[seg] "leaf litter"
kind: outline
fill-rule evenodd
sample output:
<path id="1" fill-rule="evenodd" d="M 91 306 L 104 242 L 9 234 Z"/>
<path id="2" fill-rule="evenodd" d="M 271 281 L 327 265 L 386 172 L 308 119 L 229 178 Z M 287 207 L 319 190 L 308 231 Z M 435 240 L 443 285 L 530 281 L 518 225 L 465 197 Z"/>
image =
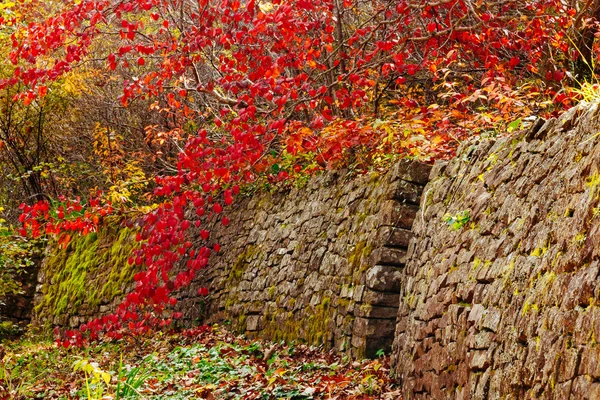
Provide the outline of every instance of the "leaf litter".
<path id="1" fill-rule="evenodd" d="M 400 399 L 400 392 L 390 377 L 389 357 L 382 356 L 374 360 L 356 360 L 318 347 L 301 344 L 253 340 L 232 333 L 222 326 L 200 327 L 171 333 L 158 332 L 142 337 L 127 337 L 118 341 L 100 342 L 86 348 L 64 348 L 55 346 L 52 342 L 36 339 L 32 337 L 4 344 L 5 355 L 0 365 L 0 400 L 16 399 L 172 399 L 288 399 L 297 400 L 320 399 Z M 85 369 L 81 365 L 94 365 Z"/>

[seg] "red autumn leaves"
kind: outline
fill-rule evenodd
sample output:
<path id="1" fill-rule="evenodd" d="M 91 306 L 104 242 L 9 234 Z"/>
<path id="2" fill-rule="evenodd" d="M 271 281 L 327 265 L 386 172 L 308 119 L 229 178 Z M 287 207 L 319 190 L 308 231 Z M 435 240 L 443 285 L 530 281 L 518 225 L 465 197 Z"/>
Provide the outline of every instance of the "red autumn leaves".
<path id="1" fill-rule="evenodd" d="M 0 81 L 0 88 L 22 85 L 25 89 L 14 98 L 29 104 L 48 95 L 47 86 L 86 60 L 103 60 L 106 77 L 120 79 L 119 71 L 128 70 L 120 100 L 125 107 L 139 98 L 160 99 L 179 125 L 191 121 L 199 126 L 182 146 L 176 167 L 167 176 L 157 177 L 153 194 L 156 207 L 136 221 L 141 246 L 129 261 L 147 269 L 136 277 L 136 288 L 113 317 L 86 326 L 86 334 L 104 329 L 114 333 L 125 327 L 139 331 L 161 323 L 154 317 L 176 303 L 171 293 L 192 281 L 197 271 L 206 266 L 211 252 L 220 252 L 220 245 L 210 242 L 210 223 L 230 224 L 225 212 L 242 186 L 264 173 L 272 183 L 285 180 L 291 175 L 344 165 L 349 156 L 358 167 L 367 167 L 372 155 L 398 151 L 386 131 L 373 127 L 368 118 L 395 118 L 389 109 L 400 108 L 398 119 L 415 121 L 427 128 L 427 134 L 446 156 L 463 136 L 447 134 L 453 121 L 469 111 L 464 100 L 479 89 L 472 76 L 446 82 L 456 93 L 430 101 L 446 101 L 448 110 L 441 121 L 425 103 L 417 101 L 409 92 L 423 82 L 439 83 L 464 71 L 480 71 L 484 78 L 501 78 L 511 91 L 526 74 L 535 75 L 544 70 L 547 81 L 562 82 L 568 64 L 546 67 L 548 50 L 559 60 L 571 58 L 568 33 L 573 11 L 559 1 L 534 2 L 525 6 L 517 1 L 473 5 L 462 0 L 429 3 L 373 1 L 368 8 L 361 2 L 345 0 L 342 8 L 332 0 L 275 0 L 269 5 L 231 0 L 183 2 L 168 0 L 84 0 L 43 21 L 26 21 L 12 39 L 11 62 L 16 66 L 14 76 Z M 59 235 L 94 231 L 105 216 L 116 212 L 108 200 L 93 200 L 85 208 L 76 201 L 52 208 L 45 202 L 23 207 L 22 233 Z M 295 161 L 282 170 L 277 163 L 284 151 Z M 202 242 L 199 250 L 189 242 L 192 228 Z M 187 271 L 173 275 L 174 265 L 187 265 Z"/>

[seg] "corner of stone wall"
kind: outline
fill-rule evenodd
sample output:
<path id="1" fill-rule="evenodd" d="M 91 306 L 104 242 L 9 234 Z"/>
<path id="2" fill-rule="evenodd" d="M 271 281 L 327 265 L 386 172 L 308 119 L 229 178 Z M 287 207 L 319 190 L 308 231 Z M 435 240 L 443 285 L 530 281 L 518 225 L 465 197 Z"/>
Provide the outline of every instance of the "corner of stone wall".
<path id="1" fill-rule="evenodd" d="M 418 206 L 424 185 L 428 182 L 431 166 L 417 162 L 401 161 L 391 170 L 387 179 L 388 192 L 381 203 L 379 212 L 376 217 L 378 222 L 377 234 L 373 241 L 374 250 L 368 261 L 370 267 L 366 271 L 363 280 L 362 306 L 357 309 L 352 339 L 354 347 L 359 349 L 358 354 L 374 358 L 379 350 L 389 353 L 394 337 L 401 282 L 401 271 L 405 267 L 408 248 L 412 234 L 411 230 L 418 211 Z"/>

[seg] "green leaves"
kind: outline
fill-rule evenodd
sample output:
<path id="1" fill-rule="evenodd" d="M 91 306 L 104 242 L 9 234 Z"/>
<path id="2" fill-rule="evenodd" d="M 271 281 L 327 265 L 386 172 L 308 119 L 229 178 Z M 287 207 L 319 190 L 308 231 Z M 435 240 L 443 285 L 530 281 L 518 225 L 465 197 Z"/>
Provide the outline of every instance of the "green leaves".
<path id="1" fill-rule="evenodd" d="M 522 119 L 520 118 L 517 119 L 508 124 L 507 128 L 507 132 L 510 133 L 520 128 L 522 123 Z"/>
<path id="2" fill-rule="evenodd" d="M 464 210 L 453 216 L 454 215 L 447 214 L 443 217 L 443 221 L 447 223 L 450 229 L 455 230 L 459 230 L 465 226 L 470 220 L 470 215 L 469 210 Z"/>

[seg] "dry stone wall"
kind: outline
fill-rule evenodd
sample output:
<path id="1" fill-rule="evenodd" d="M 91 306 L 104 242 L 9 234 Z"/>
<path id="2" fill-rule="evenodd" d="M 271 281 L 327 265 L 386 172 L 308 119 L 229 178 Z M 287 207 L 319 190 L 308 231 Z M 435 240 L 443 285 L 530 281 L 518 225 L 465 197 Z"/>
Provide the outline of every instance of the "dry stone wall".
<path id="1" fill-rule="evenodd" d="M 258 193 L 249 198 L 240 198 L 227 210 L 231 223 L 225 228 L 218 222 L 211 230 L 210 244 L 220 243 L 221 252 L 211 257 L 208 268 L 199 272 L 192 285 L 176 294 L 179 300 L 176 311 L 182 311 L 184 324 L 222 322 L 229 321 L 234 329 L 252 336 L 274 339 L 302 340 L 358 356 L 373 356 L 380 349 L 389 350 L 393 341 L 400 289 L 399 281 L 419 201 L 431 167 L 413 161 L 401 161 L 385 174 L 372 173 L 358 178 L 350 178 L 342 172 L 331 172 L 310 179 L 304 187 L 272 193 Z M 112 225 L 85 237 L 75 236 L 66 248 L 55 246 L 49 249 L 38 276 L 34 321 L 36 325 L 74 327 L 112 311 L 134 284 L 132 278 L 137 269 L 126 262 L 134 243 L 134 232 L 119 227 L 120 221 L 113 221 Z M 210 295 L 204 298 L 197 293 L 202 286 L 210 289 Z M 197 238 L 197 247 L 207 244 Z"/>
<path id="2" fill-rule="evenodd" d="M 407 267 L 402 271 L 401 298 L 393 357 L 396 376 L 402 384 L 405 398 L 537 399 L 600 398 L 600 296 L 600 112 L 597 104 L 579 106 L 559 118 L 534 123 L 532 128 L 515 137 L 464 146 L 455 159 L 446 164 L 438 163 L 432 172 L 432 179 L 424 192 L 409 251 Z"/>
<path id="3" fill-rule="evenodd" d="M 371 356 L 393 343 L 393 369 L 407 399 L 423 398 L 480 399 L 534 399 L 600 398 L 600 210 L 600 111 L 597 103 L 578 106 L 557 119 L 534 122 L 531 128 L 514 136 L 463 145 L 454 161 L 436 164 L 427 187 L 430 166 L 403 160 L 385 175 L 373 174 L 349 180 L 339 171 L 312 178 L 304 188 L 261 194 L 238 201 L 229 212 L 230 226 L 212 229 L 211 244 L 220 243 L 222 249 L 187 289 L 177 293 L 184 323 L 229 321 L 234 329 L 252 336 L 274 339 L 301 340 L 358 356 Z M 43 323 L 75 326 L 92 317 L 109 311 L 131 286 L 132 270 L 127 270 L 125 246 L 132 247 L 131 232 L 104 232 L 95 237 L 77 238 L 67 249 L 51 252 L 42 265 L 36 297 L 36 321 Z M 209 287 L 209 297 L 198 296 L 197 289 Z"/>
<path id="4" fill-rule="evenodd" d="M 127 260 L 136 244 L 134 231 L 121 226 L 121 220 L 112 219 L 96 233 L 91 233 L 85 236 L 74 235 L 66 247 L 51 243 L 47 248 L 38 273 L 34 301 L 32 324 L 37 327 L 53 328 L 54 326 L 74 328 L 98 316 L 102 316 L 114 310 L 126 294 L 134 288 L 133 276 L 140 268 L 134 264 L 130 266 Z"/>
<path id="5" fill-rule="evenodd" d="M 208 269 L 202 272 L 190 288 L 179 294 L 179 306 L 187 322 L 203 316 L 205 322 L 230 321 L 234 329 L 252 336 L 274 339 L 300 340 L 360 356 L 374 356 L 379 349 L 389 350 L 392 344 L 399 301 L 400 272 L 405 263 L 406 251 L 423 186 L 428 178 L 431 166 L 403 160 L 384 176 L 377 173 L 349 180 L 339 171 L 313 178 L 303 188 L 269 194 L 264 193 L 242 201 L 229 211 L 230 226 L 213 231 L 211 240 L 222 245 L 221 254 L 211 258 Z M 205 300 L 196 294 L 198 287 L 210 288 L 210 294 Z"/>
<path id="6" fill-rule="evenodd" d="M 42 249 L 41 244 L 36 244 L 30 248 L 30 253 L 29 257 L 31 264 L 25 269 L 23 273 L 14 277 L 21 286 L 19 293 L 4 296 L 0 296 L 0 324 L 5 321 L 9 321 L 24 330 L 31 321 L 32 315 L 33 297 L 34 299 L 36 284 L 36 279 L 41 261 L 41 255 Z M 0 327 L 0 336 L 2 336 L 2 330 Z"/>

